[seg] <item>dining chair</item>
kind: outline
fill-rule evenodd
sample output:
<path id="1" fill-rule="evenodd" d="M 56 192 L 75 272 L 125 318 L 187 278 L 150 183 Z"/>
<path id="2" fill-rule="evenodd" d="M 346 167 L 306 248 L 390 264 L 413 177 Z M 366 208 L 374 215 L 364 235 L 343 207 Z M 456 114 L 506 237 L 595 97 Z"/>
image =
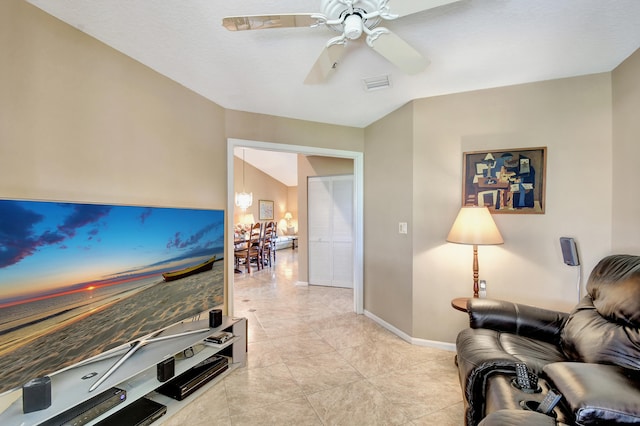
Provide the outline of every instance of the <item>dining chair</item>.
<path id="1" fill-rule="evenodd" d="M 262 241 L 262 252 L 263 260 L 264 264 L 270 267 L 275 263 L 275 258 L 276 254 L 275 250 L 276 234 L 276 227 L 274 221 L 270 221 L 265 224 L 264 229 Z"/>
<path id="2" fill-rule="evenodd" d="M 242 246 L 234 250 L 235 257 L 237 262 L 237 267 L 242 260 L 245 265 L 247 273 L 251 273 L 251 262 L 256 262 L 258 270 L 262 269 L 262 249 L 261 245 L 262 233 L 262 224 L 258 222 L 252 225 L 249 231 L 249 237 Z"/>

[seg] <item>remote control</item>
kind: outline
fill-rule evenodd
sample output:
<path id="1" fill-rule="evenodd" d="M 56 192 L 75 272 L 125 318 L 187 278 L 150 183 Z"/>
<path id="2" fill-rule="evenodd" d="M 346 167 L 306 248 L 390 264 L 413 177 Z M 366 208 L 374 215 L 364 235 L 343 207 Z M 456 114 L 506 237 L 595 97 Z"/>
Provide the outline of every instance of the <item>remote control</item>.
<path id="1" fill-rule="evenodd" d="M 538 377 L 535 373 L 531 372 L 528 373 L 528 374 L 530 385 L 530 389 L 536 391 L 538 391 Z"/>
<path id="2" fill-rule="evenodd" d="M 205 337 L 205 341 L 217 344 L 222 344 L 234 337 L 232 333 L 222 331 L 206 338 Z"/>
<path id="3" fill-rule="evenodd" d="M 531 382 L 529 377 L 529 373 L 528 369 L 526 365 L 522 363 L 516 363 L 515 368 L 516 366 L 516 383 L 521 389 L 526 390 L 531 389 Z"/>
<path id="4" fill-rule="evenodd" d="M 549 390 L 549 391 L 542 401 L 540 403 L 537 410 L 538 411 L 545 414 L 550 414 L 551 412 L 558 403 L 562 397 L 562 395 L 553 391 L 554 390 Z"/>

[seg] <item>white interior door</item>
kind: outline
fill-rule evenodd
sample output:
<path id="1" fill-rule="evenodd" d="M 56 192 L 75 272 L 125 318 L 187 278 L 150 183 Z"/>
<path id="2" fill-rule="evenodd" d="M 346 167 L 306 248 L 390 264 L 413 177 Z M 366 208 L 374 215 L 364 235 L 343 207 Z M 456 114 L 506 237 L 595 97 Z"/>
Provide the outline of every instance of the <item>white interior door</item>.
<path id="1" fill-rule="evenodd" d="M 354 214 L 353 205 L 353 176 L 308 177 L 308 210 L 309 284 L 353 288 L 353 218 Z"/>

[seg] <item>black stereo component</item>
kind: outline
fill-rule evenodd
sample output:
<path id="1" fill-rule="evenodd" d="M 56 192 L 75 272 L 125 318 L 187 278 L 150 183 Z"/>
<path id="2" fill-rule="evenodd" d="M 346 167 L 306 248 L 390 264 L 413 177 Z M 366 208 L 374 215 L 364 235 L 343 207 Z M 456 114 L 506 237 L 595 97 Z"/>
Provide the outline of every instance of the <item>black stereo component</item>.
<path id="1" fill-rule="evenodd" d="M 23 413 L 28 413 L 48 408 L 51 404 L 51 379 L 47 376 L 36 378 L 24 384 L 22 388 L 23 392 Z"/>
<path id="2" fill-rule="evenodd" d="M 126 398 L 126 391 L 118 388 L 112 388 L 99 394 L 71 408 L 40 424 L 40 426 L 53 426 L 68 425 L 79 426 L 84 425 L 91 421 L 123 402 Z"/>
<path id="3" fill-rule="evenodd" d="M 137 400 L 97 423 L 96 426 L 147 426 L 164 415 L 167 411 L 167 407 L 150 399 L 144 397 Z"/>
<path id="4" fill-rule="evenodd" d="M 221 326 L 222 322 L 222 310 L 220 309 L 214 309 L 209 312 L 209 324 L 210 328 L 215 328 Z"/>
<path id="5" fill-rule="evenodd" d="M 175 376 L 175 357 L 171 357 L 164 360 L 157 364 L 157 379 L 161 382 L 165 382 Z"/>
<path id="6" fill-rule="evenodd" d="M 161 386 L 156 391 L 177 400 L 182 400 L 190 395 L 211 380 L 223 372 L 228 369 L 228 359 L 223 356 L 215 355 L 190 369 Z"/>

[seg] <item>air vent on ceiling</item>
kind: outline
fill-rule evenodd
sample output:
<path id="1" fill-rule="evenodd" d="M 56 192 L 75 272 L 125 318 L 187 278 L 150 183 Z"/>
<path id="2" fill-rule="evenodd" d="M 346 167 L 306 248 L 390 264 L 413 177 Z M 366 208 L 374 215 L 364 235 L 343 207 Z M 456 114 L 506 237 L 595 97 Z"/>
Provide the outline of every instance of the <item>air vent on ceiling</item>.
<path id="1" fill-rule="evenodd" d="M 391 84 L 389 75 L 380 76 L 376 77 L 366 78 L 362 80 L 364 87 L 366 91 L 371 91 L 383 89 L 390 87 Z"/>

